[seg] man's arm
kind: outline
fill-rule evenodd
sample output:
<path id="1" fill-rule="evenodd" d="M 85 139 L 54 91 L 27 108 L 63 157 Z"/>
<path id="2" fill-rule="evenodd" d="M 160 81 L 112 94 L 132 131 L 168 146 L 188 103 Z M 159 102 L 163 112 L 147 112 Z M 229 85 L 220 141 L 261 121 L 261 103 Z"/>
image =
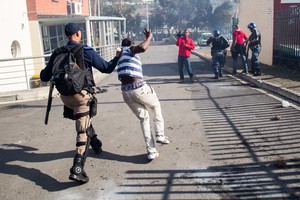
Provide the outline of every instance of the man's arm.
<path id="1" fill-rule="evenodd" d="M 210 45 L 212 42 L 213 38 L 211 36 L 206 42 L 207 45 Z"/>
<path id="2" fill-rule="evenodd" d="M 52 76 L 52 66 L 56 55 L 55 51 L 50 57 L 50 58 L 46 67 L 42 70 L 41 69 L 40 76 L 41 81 L 46 82 L 50 81 L 50 80 Z"/>
<path id="3" fill-rule="evenodd" d="M 150 42 L 152 38 L 152 34 L 150 30 L 147 30 L 145 27 L 143 34 L 144 32 L 145 37 L 146 37 L 144 41 L 138 45 L 136 46 L 131 46 L 130 49 L 133 54 L 136 54 L 145 52 L 148 48 L 150 44 Z"/>
<path id="4" fill-rule="evenodd" d="M 103 73 L 110 73 L 114 71 L 115 67 L 116 67 L 120 57 L 120 54 L 117 52 L 115 57 L 111 60 L 108 62 L 105 60 L 100 56 L 98 54 L 92 47 L 86 46 L 88 47 L 84 47 L 85 52 L 84 57 L 85 55 L 85 61 L 91 66 L 85 66 L 88 67 L 94 67 L 98 70 Z"/>
<path id="5" fill-rule="evenodd" d="M 192 39 L 189 39 L 189 40 L 188 44 L 185 44 L 185 47 L 191 50 L 194 50 L 195 48 L 195 47 L 194 43 Z"/>
<path id="6" fill-rule="evenodd" d="M 238 36 L 236 32 L 233 32 L 233 41 L 231 46 L 231 50 L 234 50 L 235 46 L 237 42 L 237 38 Z"/>
<path id="7" fill-rule="evenodd" d="M 176 42 L 176 46 L 179 46 L 180 42 L 180 37 L 178 37 Z"/>

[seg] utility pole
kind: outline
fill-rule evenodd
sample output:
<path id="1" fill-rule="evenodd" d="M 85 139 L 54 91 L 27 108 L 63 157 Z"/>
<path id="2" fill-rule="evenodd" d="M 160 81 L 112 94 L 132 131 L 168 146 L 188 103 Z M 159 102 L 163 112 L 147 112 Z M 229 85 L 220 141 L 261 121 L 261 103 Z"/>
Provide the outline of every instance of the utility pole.
<path id="1" fill-rule="evenodd" d="M 146 0 L 146 16 L 147 26 L 147 30 L 149 30 L 149 15 L 148 4 L 148 0 Z"/>

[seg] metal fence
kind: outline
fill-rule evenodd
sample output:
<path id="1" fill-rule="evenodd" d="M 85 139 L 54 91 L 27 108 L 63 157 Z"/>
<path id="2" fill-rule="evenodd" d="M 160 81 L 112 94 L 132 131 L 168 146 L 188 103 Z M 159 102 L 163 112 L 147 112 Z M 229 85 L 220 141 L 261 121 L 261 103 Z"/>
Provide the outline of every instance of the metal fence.
<path id="1" fill-rule="evenodd" d="M 275 66 L 276 65 L 286 67 L 294 71 L 300 71 L 300 6 L 293 6 L 277 12 L 275 18 L 274 44 L 273 62 Z"/>
<path id="2" fill-rule="evenodd" d="M 28 90 L 40 87 L 47 85 L 40 81 L 39 75 L 41 70 L 46 66 L 48 59 L 49 61 L 50 54 L 47 55 L 31 57 L 26 57 L 10 59 L 0 59 L 0 92 L 14 91 L 21 90 Z M 94 48 L 99 55 L 106 60 L 111 60 L 115 56 L 116 48 L 120 47 L 120 44 L 116 44 L 112 45 L 100 46 Z"/>

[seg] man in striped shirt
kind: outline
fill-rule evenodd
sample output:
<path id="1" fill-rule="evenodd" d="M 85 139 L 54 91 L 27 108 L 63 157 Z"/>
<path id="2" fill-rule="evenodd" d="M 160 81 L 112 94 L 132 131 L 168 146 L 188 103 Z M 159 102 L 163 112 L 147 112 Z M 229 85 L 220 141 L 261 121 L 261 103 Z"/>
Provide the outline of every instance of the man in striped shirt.
<path id="1" fill-rule="evenodd" d="M 139 119 L 146 146 L 148 157 L 149 160 L 153 160 L 159 156 L 158 152 L 155 146 L 155 142 L 152 136 L 150 128 L 150 118 L 149 114 L 148 109 L 154 112 L 154 129 L 156 138 L 156 142 L 164 144 L 169 144 L 169 140 L 165 137 L 164 132 L 164 122 L 161 110 L 161 106 L 156 93 L 152 87 L 146 83 L 146 82 L 143 78 L 142 64 L 140 58 L 138 54 L 146 51 L 150 44 L 152 34 L 149 30 L 145 29 L 144 32 L 146 39 L 140 44 L 135 46 L 133 41 L 129 38 L 122 39 L 122 46 L 123 50 L 118 66 L 118 77 L 122 84 L 121 86 L 123 98 L 126 103 L 133 112 Z"/>

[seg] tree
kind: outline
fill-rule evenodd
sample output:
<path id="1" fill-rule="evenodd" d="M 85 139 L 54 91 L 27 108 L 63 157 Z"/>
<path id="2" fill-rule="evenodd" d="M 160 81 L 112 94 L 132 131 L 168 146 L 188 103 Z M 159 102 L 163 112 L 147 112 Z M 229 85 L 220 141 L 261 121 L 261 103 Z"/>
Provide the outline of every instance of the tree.
<path id="1" fill-rule="evenodd" d="M 213 28 L 218 29 L 224 34 L 229 34 L 231 31 L 231 19 L 234 14 L 234 9 L 233 5 L 231 1 L 226 1 L 218 7 L 216 8 L 212 16 L 212 22 Z"/>
<path id="2" fill-rule="evenodd" d="M 209 25 L 208 20 L 211 17 L 212 7 L 209 0 L 159 0 L 159 3 L 162 9 L 160 13 L 154 13 L 151 17 L 157 18 L 157 15 L 160 14 L 161 21 L 166 25 L 171 26 L 177 27 L 178 29 L 182 29 L 190 27 L 206 27 Z"/>
<path id="3" fill-rule="evenodd" d="M 100 9 L 101 7 L 101 15 L 103 16 L 107 16 L 122 17 L 126 18 L 126 26 L 128 31 L 131 31 L 136 32 L 139 28 L 140 30 L 140 26 L 142 19 L 142 18 L 139 14 L 135 15 L 135 13 L 136 9 L 134 5 L 128 4 L 125 3 L 124 0 L 102 0 L 100 4 L 101 4 Z"/>

